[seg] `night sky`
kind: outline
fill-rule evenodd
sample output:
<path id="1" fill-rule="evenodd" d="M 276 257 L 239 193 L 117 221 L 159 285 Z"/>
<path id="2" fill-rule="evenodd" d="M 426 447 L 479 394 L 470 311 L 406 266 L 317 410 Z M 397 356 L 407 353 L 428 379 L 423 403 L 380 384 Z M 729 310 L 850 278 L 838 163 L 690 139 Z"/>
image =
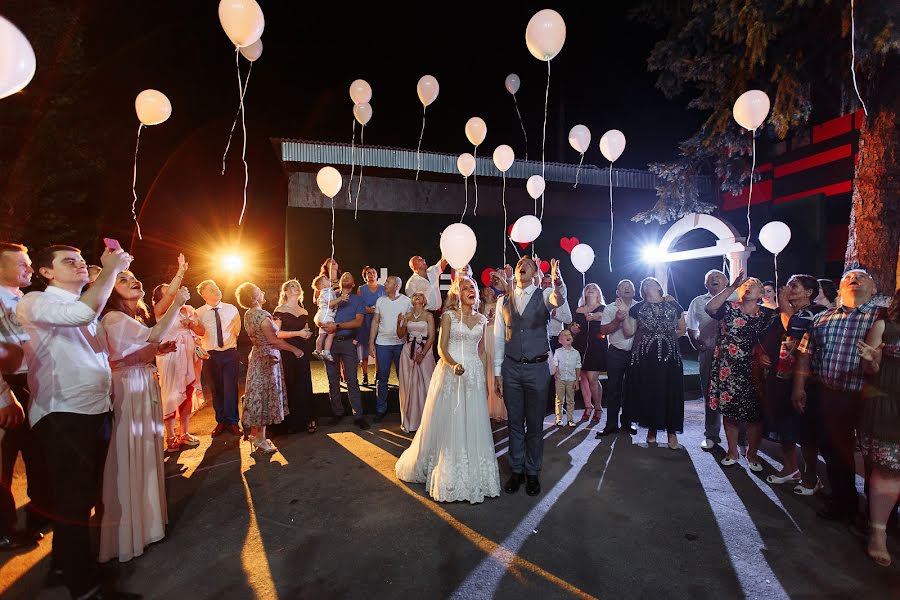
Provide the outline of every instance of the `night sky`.
<path id="1" fill-rule="evenodd" d="M 552 64 L 546 160 L 577 162 L 578 155 L 565 142 L 568 129 L 579 122 L 589 126 L 594 137 L 585 162 L 603 164 L 596 142 L 605 130 L 616 127 L 625 133 L 629 143 L 617 166 L 636 169 L 674 156 L 677 143 L 695 129 L 705 115 L 684 109 L 687 99 L 668 101 L 653 87 L 654 75 L 646 72 L 646 57 L 661 34 L 626 18 L 630 3 L 576 3 L 428 4 L 370 3 L 361 8 L 348 3 L 260 0 L 266 19 L 263 55 L 254 66 L 246 99 L 251 207 L 242 232 L 235 231 L 243 184 L 239 156 L 233 144 L 225 177 L 219 174 L 221 156 L 238 101 L 233 48 L 219 25 L 216 0 L 135 2 L 59 2 L 74 18 L 45 43 L 40 33 L 48 27 L 30 1 L 6 0 L 1 11 L 31 38 L 38 60 L 37 75 L 24 93 L 4 101 L 18 109 L 0 117 L 5 153 L 16 153 L 22 160 L 43 160 L 48 168 L 70 168 L 62 156 L 29 156 L 28 128 L 8 115 L 26 112 L 39 121 L 43 104 L 58 93 L 75 91 L 81 96 L 67 125 L 77 129 L 106 164 L 103 174 L 82 182 L 96 200 L 99 230 L 129 240 L 132 162 L 137 121 L 132 105 L 136 94 L 147 87 L 162 90 L 173 103 L 173 116 L 164 124 L 143 130 L 138 167 L 137 195 L 146 203 L 141 225 L 153 248 L 177 248 L 210 233 L 268 239 L 273 251 L 281 246 L 285 181 L 269 138 L 281 137 L 349 143 L 352 117 L 348 88 L 354 78 L 364 78 L 372 85 L 374 117 L 366 129 L 366 143 L 415 148 L 421 124 L 421 106 L 414 92 L 417 79 L 425 73 L 436 76 L 442 87 L 437 101 L 429 107 L 423 149 L 457 154 L 471 149 L 462 132 L 466 119 L 477 114 L 488 122 L 487 149 L 507 142 L 522 156 L 523 140 L 511 97 L 502 85 L 506 75 L 514 71 L 523 79 L 518 98 L 528 132 L 530 158 L 539 157 L 546 64 L 533 58 L 525 47 L 524 32 L 529 18 L 540 8 L 553 7 L 567 20 L 567 43 Z M 86 74 L 76 79 L 61 77 L 55 64 L 71 55 L 79 35 Z"/>

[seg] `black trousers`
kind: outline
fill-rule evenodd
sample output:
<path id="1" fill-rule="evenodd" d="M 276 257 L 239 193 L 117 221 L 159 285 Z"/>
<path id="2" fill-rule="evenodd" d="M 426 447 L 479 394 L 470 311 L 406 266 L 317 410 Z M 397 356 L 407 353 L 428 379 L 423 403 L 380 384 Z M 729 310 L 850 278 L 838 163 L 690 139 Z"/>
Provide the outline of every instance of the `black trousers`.
<path id="1" fill-rule="evenodd" d="M 818 404 L 822 425 L 820 441 L 820 448 L 826 463 L 826 470 L 831 487 L 833 508 L 849 517 L 856 516 L 859 500 L 855 482 L 855 432 L 861 413 L 863 399 L 860 392 L 835 390 L 816 382 L 808 385 L 808 395 L 816 394 L 816 398 L 809 401 L 807 406 Z"/>
<path id="2" fill-rule="evenodd" d="M 54 502 L 54 529 L 52 561 L 55 567 L 62 570 L 65 583 L 73 597 L 84 595 L 98 585 L 100 580 L 97 558 L 91 547 L 90 524 L 91 510 L 99 498 L 98 494 L 111 433 L 111 413 L 92 415 L 56 412 L 44 416 L 34 427 L 45 453 Z"/>
<path id="3" fill-rule="evenodd" d="M 610 346 L 607 355 L 607 371 L 608 379 L 607 384 L 608 390 L 605 395 L 607 406 L 607 420 L 606 429 L 611 430 L 619 428 L 619 414 L 621 409 L 621 424 L 626 427 L 631 426 L 633 419 L 631 407 L 625 393 L 625 379 L 631 360 L 631 352 L 622 350 L 614 346 Z"/>
<path id="4" fill-rule="evenodd" d="M 25 508 L 26 516 L 26 527 L 30 529 L 42 527 L 48 520 L 51 506 L 51 497 L 45 457 L 39 440 L 28 424 L 29 395 L 26 374 L 3 375 L 25 412 L 25 421 L 17 427 L 6 430 L 0 442 L 0 534 L 8 534 L 14 530 L 17 523 L 16 508 L 11 488 L 16 460 L 21 452 L 26 471 L 28 502 Z"/>

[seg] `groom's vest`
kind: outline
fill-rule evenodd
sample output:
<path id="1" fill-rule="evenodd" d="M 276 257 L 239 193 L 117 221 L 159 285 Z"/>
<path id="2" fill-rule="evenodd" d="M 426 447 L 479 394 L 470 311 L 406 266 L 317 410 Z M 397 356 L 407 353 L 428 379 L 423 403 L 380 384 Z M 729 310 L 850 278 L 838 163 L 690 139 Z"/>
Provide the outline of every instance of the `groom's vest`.
<path id="1" fill-rule="evenodd" d="M 530 360 L 548 353 L 550 349 L 547 331 L 547 327 L 550 316 L 543 299 L 543 290 L 538 288 L 533 293 L 522 314 L 516 310 L 515 290 L 507 296 L 503 306 L 503 314 L 506 327 L 505 336 L 505 354 L 513 360 Z"/>

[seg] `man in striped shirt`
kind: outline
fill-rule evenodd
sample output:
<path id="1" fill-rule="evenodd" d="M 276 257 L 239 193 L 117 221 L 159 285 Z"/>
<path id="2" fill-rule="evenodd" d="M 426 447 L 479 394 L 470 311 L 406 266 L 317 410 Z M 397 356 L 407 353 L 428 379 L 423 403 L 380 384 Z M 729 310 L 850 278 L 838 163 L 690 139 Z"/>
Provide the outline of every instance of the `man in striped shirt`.
<path id="1" fill-rule="evenodd" d="M 819 516 L 831 520 L 853 520 L 858 509 L 858 497 L 855 485 L 854 436 L 862 405 L 863 370 L 857 346 L 864 338 L 876 320 L 884 318 L 884 308 L 877 305 L 873 300 L 876 290 L 874 281 L 868 273 L 858 268 L 847 272 L 842 278 L 840 286 L 842 306 L 820 312 L 799 345 L 792 397 L 794 408 L 800 412 L 813 411 L 813 422 L 818 425 L 821 437 L 821 446 L 832 491 L 831 501 L 825 509 L 818 512 Z"/>

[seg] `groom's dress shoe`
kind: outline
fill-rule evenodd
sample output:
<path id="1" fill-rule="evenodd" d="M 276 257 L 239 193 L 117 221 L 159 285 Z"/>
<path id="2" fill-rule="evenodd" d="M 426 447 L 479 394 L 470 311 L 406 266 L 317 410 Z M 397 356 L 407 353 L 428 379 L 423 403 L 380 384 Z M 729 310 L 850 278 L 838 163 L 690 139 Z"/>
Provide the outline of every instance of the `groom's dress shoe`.
<path id="1" fill-rule="evenodd" d="M 541 488 L 538 477 L 539 476 L 533 475 L 526 476 L 525 490 L 527 495 L 532 496 L 539 495 Z"/>
<path id="2" fill-rule="evenodd" d="M 517 492 L 522 484 L 527 479 L 523 473 L 512 473 L 512 474 L 505 485 L 504 491 L 509 494 L 513 494 Z"/>

